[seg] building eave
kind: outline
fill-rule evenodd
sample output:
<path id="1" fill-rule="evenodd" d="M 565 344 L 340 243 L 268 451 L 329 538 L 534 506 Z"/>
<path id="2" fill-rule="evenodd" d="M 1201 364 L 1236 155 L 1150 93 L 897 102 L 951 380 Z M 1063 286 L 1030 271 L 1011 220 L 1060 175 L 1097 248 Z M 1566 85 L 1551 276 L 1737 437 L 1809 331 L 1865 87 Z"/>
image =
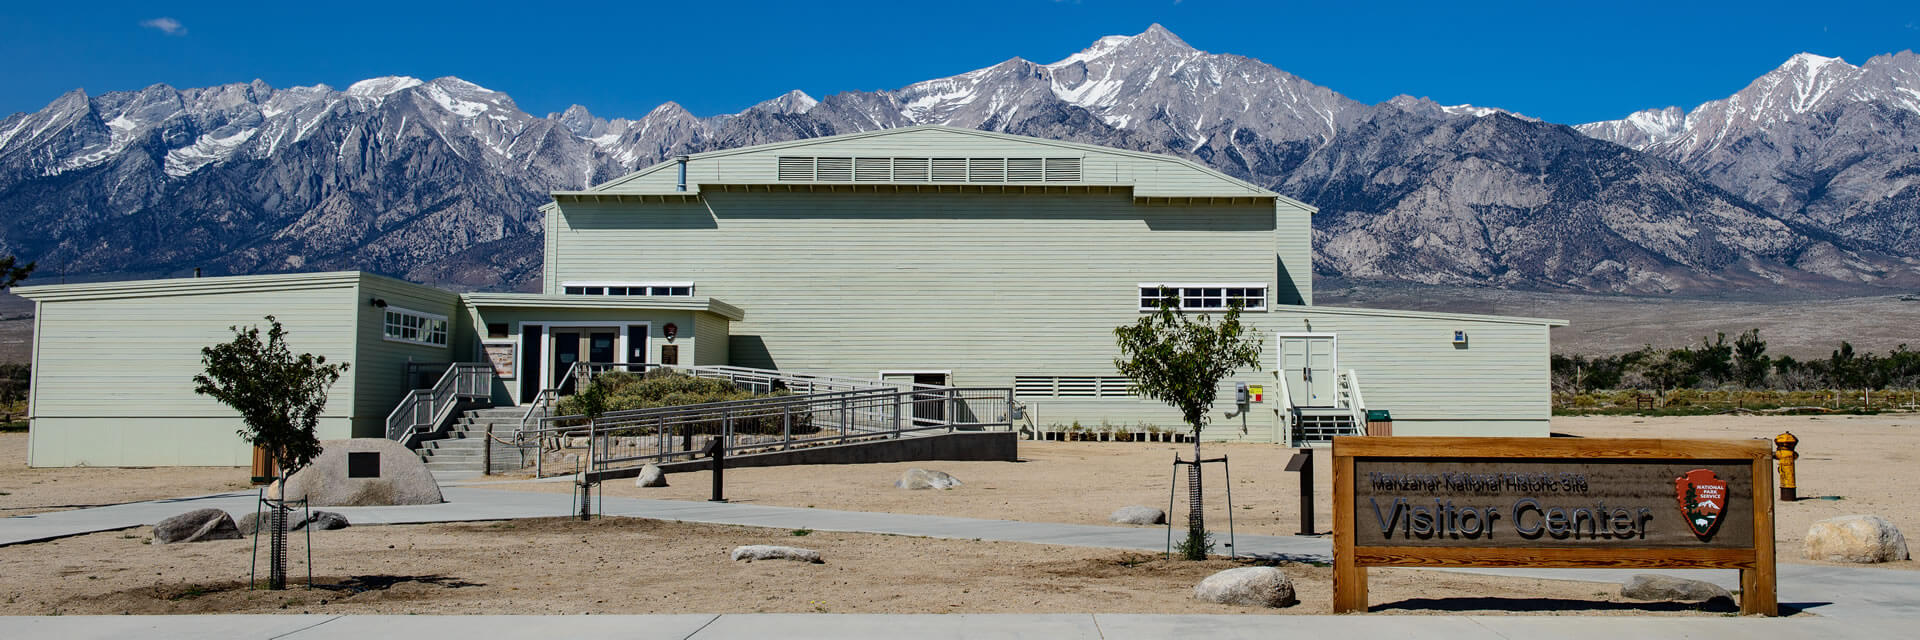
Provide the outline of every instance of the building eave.
<path id="1" fill-rule="evenodd" d="M 601 296 L 581 296 L 503 293 L 468 293 L 461 296 L 463 303 L 474 308 L 514 308 L 568 310 L 592 310 L 597 309 L 663 311 L 692 311 L 709 313 L 735 321 L 745 320 L 744 309 L 713 298 L 705 297 L 633 296 L 625 297 Z"/>
<path id="2" fill-rule="evenodd" d="M 1277 306 L 1272 308 L 1272 313 L 1293 313 L 1426 319 L 1534 325 L 1550 327 L 1564 327 L 1569 325 L 1568 320 L 1543 318 L 1443 312 L 1321 306 Z"/>
<path id="3" fill-rule="evenodd" d="M 279 291 L 352 287 L 367 277 L 384 277 L 357 271 L 336 271 L 315 273 L 277 274 L 98 282 L 15 287 L 12 292 L 26 299 L 37 301 L 109 300 L 127 298 Z"/>

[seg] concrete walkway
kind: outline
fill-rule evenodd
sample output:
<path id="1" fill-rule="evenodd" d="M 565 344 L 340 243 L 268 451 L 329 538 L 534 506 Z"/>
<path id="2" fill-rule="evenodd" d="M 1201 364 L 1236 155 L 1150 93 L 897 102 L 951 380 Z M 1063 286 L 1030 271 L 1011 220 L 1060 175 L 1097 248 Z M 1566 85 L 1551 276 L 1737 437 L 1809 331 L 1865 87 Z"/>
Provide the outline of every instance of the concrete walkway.
<path id="1" fill-rule="evenodd" d="M 620 638 L 644 640 L 712 640 L 782 638 L 832 638 L 836 640 L 1002 638 L 1149 640 L 1184 637 L 1226 640 L 1284 637 L 1483 639 L 1617 640 L 1621 638 L 1672 638 L 1749 640 L 1753 638 L 1797 638 L 1835 640 L 1910 637 L 1911 620 L 1806 618 L 1778 619 L 1706 617 L 1673 618 L 1564 616 L 1311 616 L 1257 615 L 1030 614 L 874 615 L 836 614 L 702 614 L 692 615 L 526 616 L 336 616 L 314 615 L 260 616 L 76 616 L 5 619 L 8 637 L 83 639 L 136 637 L 151 640 L 212 637 L 227 638 L 309 640 L 397 637 L 509 637 Z"/>
<path id="2" fill-rule="evenodd" d="M 604 500 L 605 515 L 790 529 L 878 533 L 941 538 L 989 540 L 1150 551 L 1165 550 L 1166 529 L 992 520 L 923 515 L 826 510 L 763 505 L 612 497 Z M 1920 571 L 1806 565 L 1784 563 L 1778 564 L 1778 597 L 1785 611 L 1803 610 L 1825 616 L 1867 617 L 1900 616 L 1920 618 Z M 237 515 L 254 511 L 253 493 L 233 493 L 0 518 L 0 546 L 147 525 L 195 508 L 216 507 Z M 443 486 L 446 504 L 399 507 L 328 507 L 359 525 L 499 520 L 570 515 L 576 507 L 565 493 L 532 493 L 471 486 Z M 1240 534 L 1236 540 L 1238 553 L 1283 561 L 1330 562 L 1332 544 L 1328 538 Z M 1618 583 L 1643 570 L 1514 569 L 1463 569 L 1454 571 L 1520 577 Z M 1710 581 L 1731 589 L 1738 587 L 1737 572 L 1729 570 L 1664 570 L 1656 572 Z"/>

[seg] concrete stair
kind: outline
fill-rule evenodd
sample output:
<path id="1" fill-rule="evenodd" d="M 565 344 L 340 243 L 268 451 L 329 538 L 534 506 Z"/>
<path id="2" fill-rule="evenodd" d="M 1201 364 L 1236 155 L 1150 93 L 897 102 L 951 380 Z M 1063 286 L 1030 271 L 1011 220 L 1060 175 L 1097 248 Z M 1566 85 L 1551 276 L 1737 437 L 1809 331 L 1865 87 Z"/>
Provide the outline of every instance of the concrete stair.
<path id="1" fill-rule="evenodd" d="M 1293 443 L 1300 444 L 1327 443 L 1335 436 L 1348 435 L 1364 435 L 1364 430 L 1361 425 L 1355 425 L 1350 409 L 1343 408 L 1308 407 L 1295 408 L 1297 417 L 1293 429 Z"/>
<path id="2" fill-rule="evenodd" d="M 526 412 L 526 408 L 509 406 L 470 410 L 454 420 L 447 430 L 419 443 L 417 451 L 429 470 L 435 474 L 478 473 L 482 471 L 486 448 L 486 434 L 490 426 L 495 436 L 510 441 Z M 518 470 L 522 464 L 520 451 L 495 441 L 492 448 L 493 468 L 496 472 Z"/>

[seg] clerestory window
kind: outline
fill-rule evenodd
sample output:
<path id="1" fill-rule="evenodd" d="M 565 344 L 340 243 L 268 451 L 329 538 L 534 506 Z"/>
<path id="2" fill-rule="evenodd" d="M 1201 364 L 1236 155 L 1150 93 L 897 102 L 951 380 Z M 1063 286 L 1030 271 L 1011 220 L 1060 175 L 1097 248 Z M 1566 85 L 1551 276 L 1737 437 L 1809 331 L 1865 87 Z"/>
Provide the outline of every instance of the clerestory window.
<path id="1" fill-rule="evenodd" d="M 1138 287 L 1139 297 L 1139 311 L 1156 311 L 1167 295 L 1178 297 L 1180 310 L 1223 310 L 1235 306 L 1248 311 L 1267 310 L 1267 286 L 1263 283 L 1183 284 L 1154 283 L 1140 283 Z"/>

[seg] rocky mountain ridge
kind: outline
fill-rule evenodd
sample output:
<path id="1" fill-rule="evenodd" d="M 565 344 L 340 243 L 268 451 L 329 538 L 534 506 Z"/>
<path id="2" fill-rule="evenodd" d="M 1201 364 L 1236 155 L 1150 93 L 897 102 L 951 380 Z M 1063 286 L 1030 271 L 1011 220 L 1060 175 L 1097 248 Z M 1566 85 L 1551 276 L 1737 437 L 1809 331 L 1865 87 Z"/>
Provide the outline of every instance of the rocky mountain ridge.
<path id="1" fill-rule="evenodd" d="M 1704 103 L 1689 111 L 1674 107 L 1636 112 L 1623 119 L 1577 126 L 1587 135 L 1625 145 L 1674 162 L 1781 218 L 1828 230 L 1855 246 L 1909 257 L 1920 256 L 1920 163 L 1920 55 L 1907 51 L 1874 57 L 1858 67 L 1836 58 L 1801 53 L 1727 98 Z"/>
<path id="2" fill-rule="evenodd" d="M 203 266 L 210 274 L 363 268 L 463 289 L 521 289 L 539 274 L 538 207 L 549 190 L 582 188 L 683 153 L 933 122 L 1187 157 L 1318 206 L 1316 271 L 1346 278 L 1590 292 L 1668 293 L 1739 287 L 1831 288 L 1899 284 L 1913 279 L 1920 248 L 1878 238 L 1885 200 L 1858 189 L 1801 190 L 1813 201 L 1860 213 L 1778 212 L 1741 174 L 1712 171 L 1726 162 L 1688 142 L 1690 114 L 1646 111 L 1619 122 L 1566 127 L 1487 107 L 1441 105 L 1408 96 L 1368 106 L 1251 58 L 1202 52 L 1156 24 L 1139 35 L 1105 37 L 1080 52 L 1046 65 L 1016 58 L 983 69 L 886 91 L 838 93 L 818 99 L 796 90 L 733 114 L 699 117 L 670 102 L 636 119 L 600 118 L 579 105 L 542 117 L 526 114 L 508 96 L 456 78 L 374 77 L 339 91 L 325 85 L 277 89 L 260 82 L 178 90 L 163 85 L 90 97 L 76 89 L 38 111 L 0 119 L 0 251 L 41 261 L 45 273 L 150 275 Z M 1871 179 L 1905 181 L 1894 166 L 1913 155 L 1861 138 Z M 1843 82 L 1825 80 L 1830 63 L 1807 84 L 1796 77 L 1768 84 L 1771 93 L 1829 86 L 1783 108 L 1824 104 Z M 1913 127 L 1899 104 L 1846 102 L 1873 123 Z"/>

